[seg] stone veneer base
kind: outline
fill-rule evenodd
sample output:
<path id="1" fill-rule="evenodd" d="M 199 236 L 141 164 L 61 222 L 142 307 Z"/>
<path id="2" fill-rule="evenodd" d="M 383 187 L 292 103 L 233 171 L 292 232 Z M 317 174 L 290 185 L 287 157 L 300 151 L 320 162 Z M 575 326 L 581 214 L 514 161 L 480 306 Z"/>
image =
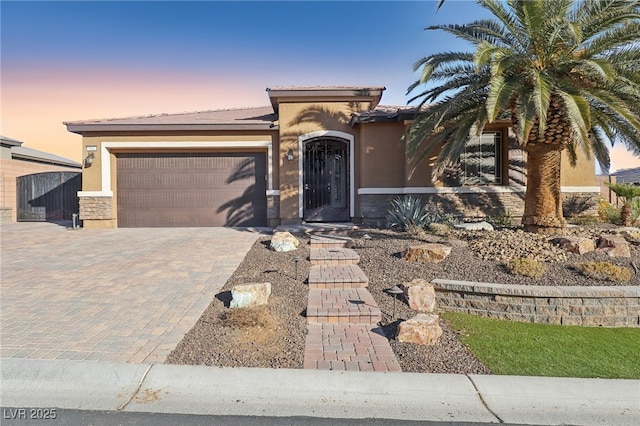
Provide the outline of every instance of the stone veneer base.
<path id="1" fill-rule="evenodd" d="M 430 282 L 435 286 L 437 306 L 440 310 L 466 313 L 495 318 L 534 323 L 588 326 L 627 327 L 640 327 L 640 286 L 538 286 L 516 285 L 435 279 Z"/>

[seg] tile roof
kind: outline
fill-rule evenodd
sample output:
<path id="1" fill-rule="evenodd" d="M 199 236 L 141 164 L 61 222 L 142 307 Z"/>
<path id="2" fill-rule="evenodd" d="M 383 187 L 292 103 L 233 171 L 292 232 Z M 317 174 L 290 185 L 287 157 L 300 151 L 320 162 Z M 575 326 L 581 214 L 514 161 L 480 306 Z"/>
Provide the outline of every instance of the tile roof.
<path id="1" fill-rule="evenodd" d="M 252 129 L 271 130 L 277 128 L 278 115 L 274 111 L 272 106 L 215 110 L 179 113 L 173 114 L 159 114 L 118 118 L 97 119 L 65 122 L 68 131 L 80 134 L 91 131 L 133 131 L 156 130 L 248 130 Z M 394 106 L 378 105 L 372 110 L 354 114 L 352 118 L 352 124 L 375 122 L 408 120 L 414 118 L 417 110 L 416 106 Z M 323 86 L 313 87 L 309 86 L 312 91 L 317 89 L 330 91 L 336 88 L 351 90 L 373 88 L 334 86 Z M 297 86 L 294 90 L 303 90 L 306 88 Z M 280 87 L 276 90 L 288 90 L 288 87 Z"/>
<path id="2" fill-rule="evenodd" d="M 271 122 L 276 118 L 270 105 L 263 107 L 228 109 L 190 112 L 171 114 L 166 113 L 150 115 L 127 117 L 76 121 L 63 123 L 67 125 L 94 124 L 220 124 L 224 123 L 228 124 L 238 122 L 253 122 L 260 123 Z"/>
<path id="3" fill-rule="evenodd" d="M 383 90 L 387 89 L 383 86 L 275 86 L 267 89 L 267 91 L 355 91 L 378 90 Z"/>
<path id="4" fill-rule="evenodd" d="M 54 165 L 65 166 L 80 168 L 82 167 L 81 163 L 72 160 L 64 157 L 23 146 L 23 142 L 15 139 L 0 135 L 0 144 L 10 152 L 12 159 L 32 161 Z"/>
<path id="5" fill-rule="evenodd" d="M 23 142 L 15 139 L 0 135 L 0 144 L 1 144 L 8 147 L 19 146 L 23 144 Z"/>
<path id="6" fill-rule="evenodd" d="M 357 113 L 352 116 L 352 124 L 378 122 L 400 121 L 413 119 L 418 111 L 418 107 L 414 106 L 401 106 L 379 105 L 372 110 Z M 424 106 L 423 110 L 427 108 Z"/>
<path id="7" fill-rule="evenodd" d="M 11 150 L 12 159 L 16 159 L 32 161 L 54 165 L 74 167 L 75 168 L 81 168 L 82 164 L 73 160 L 53 154 L 37 150 L 23 146 L 14 146 Z"/>
<path id="8" fill-rule="evenodd" d="M 132 131 L 155 130 L 211 130 L 234 129 L 269 129 L 274 128 L 277 117 L 270 106 L 258 107 L 216 110 L 170 114 L 161 114 L 131 117 L 65 122 L 68 131 L 82 134 L 86 131 Z"/>
<path id="9" fill-rule="evenodd" d="M 640 184 L 640 167 L 636 168 L 626 169 L 619 170 L 611 175 L 616 176 L 616 181 L 619 183 Z"/>

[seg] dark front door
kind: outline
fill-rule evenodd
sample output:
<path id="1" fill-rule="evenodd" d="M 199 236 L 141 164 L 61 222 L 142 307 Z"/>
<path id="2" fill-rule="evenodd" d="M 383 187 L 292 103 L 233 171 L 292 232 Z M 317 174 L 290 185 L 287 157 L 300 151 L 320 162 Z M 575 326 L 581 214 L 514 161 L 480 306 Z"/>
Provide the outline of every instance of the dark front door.
<path id="1" fill-rule="evenodd" d="M 349 209 L 349 167 L 347 143 L 341 140 L 321 138 L 305 142 L 304 151 L 303 188 L 304 220 L 324 222 L 335 221 L 346 221 L 350 220 Z"/>

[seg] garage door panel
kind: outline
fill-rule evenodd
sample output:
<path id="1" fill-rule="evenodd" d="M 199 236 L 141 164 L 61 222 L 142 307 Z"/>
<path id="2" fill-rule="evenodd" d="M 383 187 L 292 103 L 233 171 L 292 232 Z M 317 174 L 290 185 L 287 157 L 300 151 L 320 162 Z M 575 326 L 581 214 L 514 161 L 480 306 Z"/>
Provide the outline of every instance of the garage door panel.
<path id="1" fill-rule="evenodd" d="M 264 153 L 220 154 L 121 154 L 117 156 L 118 224 L 122 227 L 214 226 L 266 226 L 266 159 Z"/>
<path id="2" fill-rule="evenodd" d="M 147 189 L 126 191 L 126 194 L 119 198 L 119 205 L 122 200 L 125 206 L 140 208 L 184 208 L 186 205 L 189 208 L 217 208 L 231 204 L 251 204 L 254 197 L 254 190 L 246 193 L 227 188 L 218 191 L 214 194 L 205 194 L 199 189 L 191 189 L 177 193 L 168 189 L 151 191 Z"/>

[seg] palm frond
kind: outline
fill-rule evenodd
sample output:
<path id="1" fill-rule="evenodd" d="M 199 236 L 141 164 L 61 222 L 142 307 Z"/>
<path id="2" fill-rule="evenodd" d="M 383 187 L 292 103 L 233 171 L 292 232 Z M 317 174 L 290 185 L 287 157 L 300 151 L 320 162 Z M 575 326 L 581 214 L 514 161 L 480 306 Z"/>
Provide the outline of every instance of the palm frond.
<path id="1" fill-rule="evenodd" d="M 578 148 L 595 158 L 605 171 L 609 166 L 608 142 L 619 143 L 640 154 L 640 0 L 477 0 L 478 4 L 492 14 L 492 18 L 479 20 L 465 25 L 434 25 L 426 29 L 443 31 L 472 43 L 474 53 L 446 52 L 428 56 L 416 62 L 414 70 L 421 70 L 420 78 L 409 87 L 410 102 L 418 101 L 420 106 L 429 105 L 428 111 L 418 115 L 404 136 L 408 152 L 418 162 L 438 153 L 433 170 L 436 174 L 459 159 L 472 129 L 481 130 L 485 124 L 499 119 L 512 119 L 517 140 L 521 146 L 542 141 L 559 144 L 558 150 L 566 147 L 569 158 L 576 161 Z"/>

